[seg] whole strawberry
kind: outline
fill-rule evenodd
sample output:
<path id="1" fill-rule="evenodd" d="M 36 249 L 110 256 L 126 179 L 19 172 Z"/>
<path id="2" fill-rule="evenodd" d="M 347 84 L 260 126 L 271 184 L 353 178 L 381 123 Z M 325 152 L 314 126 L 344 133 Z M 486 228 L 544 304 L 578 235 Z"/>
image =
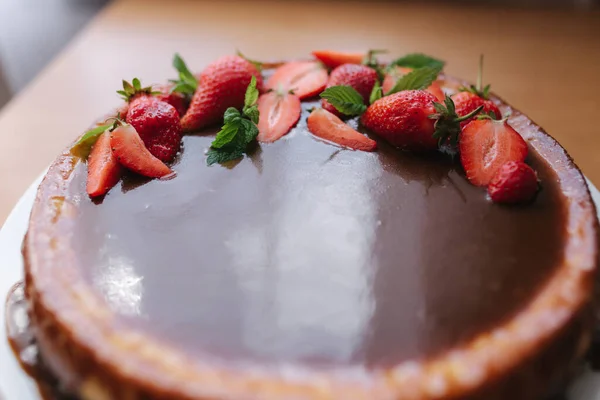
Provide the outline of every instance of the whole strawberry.
<path id="1" fill-rule="evenodd" d="M 117 113 L 120 119 L 125 119 L 129 108 L 129 103 L 139 97 L 155 96 L 155 97 L 172 105 L 178 112 L 180 116 L 183 116 L 189 104 L 189 99 L 185 94 L 172 91 L 175 85 L 172 83 L 170 84 L 141 87 L 140 79 L 134 78 L 132 83 L 123 80 L 123 90 L 118 91 L 125 101 L 122 105 L 117 108 Z"/>
<path id="2" fill-rule="evenodd" d="M 378 79 L 377 73 L 374 69 L 364 65 L 352 64 L 343 64 L 334 69 L 331 73 L 326 87 L 331 87 L 339 85 L 345 85 L 353 88 L 362 96 L 365 103 L 369 103 L 369 97 L 374 86 Z M 326 110 L 336 115 L 340 115 L 336 108 L 325 99 L 322 99 L 322 107 Z"/>
<path id="3" fill-rule="evenodd" d="M 177 111 L 180 117 L 184 116 L 189 104 L 189 98 L 182 93 L 177 92 L 173 91 L 174 84 L 167 84 L 163 85 L 158 85 L 153 87 L 153 90 L 160 92 L 154 96 L 159 99 L 173 106 Z"/>
<path id="4" fill-rule="evenodd" d="M 182 131 L 178 112 L 173 106 L 153 96 L 140 96 L 131 101 L 129 107 L 126 118 L 126 122 L 133 126 L 151 154 L 164 162 L 168 162 L 172 160 L 179 150 L 182 136 Z"/>
<path id="5" fill-rule="evenodd" d="M 491 181 L 488 187 L 488 192 L 492 201 L 496 203 L 511 204 L 526 203 L 531 201 L 535 196 L 538 190 L 538 180 L 535 171 L 529 166 L 523 162 L 519 161 L 509 161 L 502 166 Z"/>
<path id="6" fill-rule="evenodd" d="M 438 103 L 436 97 L 430 93 L 422 90 L 404 90 L 377 100 L 367 108 L 361 118 L 361 124 L 371 131 L 381 136 L 393 145 L 409 150 L 418 151 L 435 150 L 440 145 L 456 146 L 460 129 L 459 123 L 465 118 L 469 118 L 478 113 L 481 109 L 476 109 L 469 115 L 459 118 L 454 111 L 454 106 L 450 98 L 446 97 L 444 104 Z"/>
<path id="7" fill-rule="evenodd" d="M 481 106 L 483 106 L 482 113 L 487 114 L 494 117 L 494 119 L 499 119 L 503 116 L 500 111 L 493 101 L 483 98 L 472 92 L 464 91 L 453 95 L 452 98 L 455 104 L 457 115 L 461 116 L 466 115 Z M 469 119 L 461 122 L 461 127 L 463 127 L 473 119 Z"/>
<path id="8" fill-rule="evenodd" d="M 262 77 L 259 70 L 250 62 L 239 56 L 224 56 L 212 63 L 200 74 L 198 88 L 194 94 L 189 108 L 181 120 L 181 124 L 184 131 L 191 131 L 198 130 L 204 127 L 218 123 L 223 119 L 223 114 L 229 107 L 240 108 L 244 105 L 244 98 L 246 90 L 251 80 L 252 76 L 256 76 L 258 89 L 262 90 Z"/>

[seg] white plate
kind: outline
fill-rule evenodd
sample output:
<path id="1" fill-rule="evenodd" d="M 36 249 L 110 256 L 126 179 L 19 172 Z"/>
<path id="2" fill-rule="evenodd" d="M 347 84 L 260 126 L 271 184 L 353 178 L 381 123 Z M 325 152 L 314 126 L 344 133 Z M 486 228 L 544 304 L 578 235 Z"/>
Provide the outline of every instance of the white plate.
<path id="1" fill-rule="evenodd" d="M 23 372 L 13 355 L 6 339 L 6 332 L 4 328 L 4 297 L 13 284 L 23 279 L 23 266 L 21 252 L 21 243 L 26 230 L 30 211 L 35 198 L 36 190 L 43 176 L 43 173 L 27 190 L 10 214 L 0 232 L 0 301 L 2 305 L 0 309 L 0 322 L 3 326 L 0 330 L 0 398 L 4 395 L 5 400 L 40 400 L 35 383 Z M 600 373 L 587 372 L 574 382 L 569 391 L 568 400 L 600 400 Z M 600 205 L 600 192 L 588 181 L 592 196 L 596 204 Z"/>

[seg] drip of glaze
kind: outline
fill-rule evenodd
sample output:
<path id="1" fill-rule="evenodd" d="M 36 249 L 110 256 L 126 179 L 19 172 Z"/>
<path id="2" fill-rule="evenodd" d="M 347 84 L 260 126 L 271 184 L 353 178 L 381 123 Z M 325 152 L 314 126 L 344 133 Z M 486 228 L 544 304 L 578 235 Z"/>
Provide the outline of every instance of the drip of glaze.
<path id="1" fill-rule="evenodd" d="M 28 304 L 25 296 L 24 283 L 20 282 L 12 287 L 8 294 L 5 306 L 6 312 L 6 329 L 8 341 L 18 361 L 23 369 L 36 383 L 41 396 L 45 400 L 78 400 L 78 398 L 64 393 L 61 389 L 60 384 L 54 375 L 45 364 L 40 356 L 38 347 L 35 339 L 34 330 L 30 322 Z"/>

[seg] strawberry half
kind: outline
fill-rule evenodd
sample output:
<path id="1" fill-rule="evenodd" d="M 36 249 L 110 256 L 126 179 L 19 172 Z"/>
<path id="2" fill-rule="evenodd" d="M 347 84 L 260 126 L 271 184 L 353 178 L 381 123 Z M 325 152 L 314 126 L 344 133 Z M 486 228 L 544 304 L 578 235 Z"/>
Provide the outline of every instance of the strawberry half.
<path id="1" fill-rule="evenodd" d="M 307 125 L 310 132 L 314 135 L 320 138 L 354 150 L 373 151 L 377 149 L 377 143 L 373 140 L 367 137 L 355 130 L 329 111 L 322 109 L 315 109 L 309 116 L 307 120 Z"/>
<path id="2" fill-rule="evenodd" d="M 258 125 L 259 133 L 256 139 L 261 142 L 274 142 L 289 132 L 296 123 L 300 117 L 301 111 L 301 104 L 300 99 L 296 95 L 286 92 L 271 91 L 260 96 L 258 100 L 259 120 Z"/>
<path id="3" fill-rule="evenodd" d="M 215 61 L 205 68 L 198 78 L 199 86 L 193 96 L 190 106 L 181 120 L 181 124 L 184 131 L 193 131 L 222 122 L 224 112 L 230 107 L 241 108 L 244 104 L 244 98 L 246 90 L 251 80 L 252 76 L 256 76 L 258 89 L 262 90 L 262 77 L 259 70 L 250 62 L 239 56 L 224 56 Z"/>
<path id="4" fill-rule="evenodd" d="M 128 124 L 117 126 L 110 134 L 110 144 L 113 154 L 121 165 L 141 175 L 156 178 L 166 176 L 172 172 L 169 167 L 160 160 L 151 154 L 144 144 L 134 127 Z"/>
<path id="5" fill-rule="evenodd" d="M 510 161 L 523 162 L 528 154 L 527 144 L 519 134 L 504 120 L 498 121 L 490 119 L 478 119 L 470 122 L 462 130 L 459 143 L 460 159 L 468 180 L 476 186 L 487 186 L 494 176 L 503 165 Z"/>
<path id="6" fill-rule="evenodd" d="M 384 94 L 390 91 L 394 86 L 398 80 L 404 75 L 412 71 L 412 68 L 402 67 L 397 66 L 386 74 L 382 84 L 382 90 Z M 444 101 L 445 95 L 438 81 L 435 81 L 425 90 L 435 96 L 438 101 Z"/>
<path id="7" fill-rule="evenodd" d="M 328 78 L 327 70 L 319 62 L 303 61 L 290 62 L 283 65 L 276 69 L 273 74 L 267 81 L 265 85 L 266 89 L 285 91 L 293 91 L 301 100 L 315 96 L 325 89 Z"/>
<path id="8" fill-rule="evenodd" d="M 145 97 L 138 97 L 131 101 L 126 118 L 126 122 L 130 124 L 135 128 L 146 147 L 152 155 L 165 162 L 171 161 L 175 156 L 179 150 L 182 136 L 182 130 L 179 115 L 176 109 L 171 105 L 154 96 L 147 96 Z"/>
<path id="9" fill-rule="evenodd" d="M 333 69 L 343 64 L 361 64 L 366 55 L 365 53 L 360 53 L 356 52 L 354 53 L 333 51 L 329 50 L 321 50 L 317 51 L 312 51 L 313 56 L 323 63 L 328 69 Z"/>
<path id="10" fill-rule="evenodd" d="M 538 180 L 535 171 L 529 166 L 523 162 L 518 162 L 510 161 L 502 165 L 488 186 L 488 192 L 493 202 L 498 203 L 511 204 L 526 203 L 532 200 L 536 195 L 538 188 Z"/>
<path id="11" fill-rule="evenodd" d="M 106 131 L 99 136 L 93 147 L 88 159 L 88 174 L 86 186 L 87 193 L 91 197 L 101 196 L 107 193 L 119 181 L 122 169 L 117 159 L 112 153 L 110 141 L 110 133 Z"/>
<path id="12" fill-rule="evenodd" d="M 355 89 L 362 97 L 364 102 L 368 105 L 370 95 L 373 88 L 378 79 L 377 73 L 374 69 L 364 65 L 348 64 L 343 64 L 334 69 L 331 73 L 326 87 L 341 85 L 349 86 Z M 340 117 L 339 111 L 324 98 L 322 101 L 322 107 L 326 110 Z"/>

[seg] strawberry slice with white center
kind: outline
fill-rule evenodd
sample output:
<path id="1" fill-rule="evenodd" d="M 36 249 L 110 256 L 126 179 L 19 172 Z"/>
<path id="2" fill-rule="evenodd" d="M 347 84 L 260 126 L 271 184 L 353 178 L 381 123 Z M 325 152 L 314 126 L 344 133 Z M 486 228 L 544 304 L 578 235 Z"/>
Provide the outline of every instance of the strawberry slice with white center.
<path id="1" fill-rule="evenodd" d="M 366 55 L 365 53 L 357 53 L 343 52 L 327 50 L 312 51 L 313 56 L 323 63 L 326 66 L 331 69 L 332 69 L 344 64 L 361 64 Z"/>
<path id="2" fill-rule="evenodd" d="M 293 126 L 297 123 L 301 113 L 301 103 L 299 97 L 288 92 L 271 91 L 271 92 L 261 95 L 258 100 L 259 120 L 258 125 L 259 133 L 256 139 L 261 142 L 274 142 L 290 131 Z"/>
<path id="3" fill-rule="evenodd" d="M 139 135 L 133 126 L 128 124 L 124 124 L 115 128 L 110 135 L 110 144 L 114 155 L 120 164 L 129 169 L 143 176 L 155 178 L 163 177 L 172 173 L 171 169 L 160 160 L 151 154 L 144 144 Z"/>
<path id="4" fill-rule="evenodd" d="M 523 162 L 527 156 L 528 150 L 526 142 L 505 120 L 498 121 L 490 119 L 479 119 L 471 122 L 464 127 L 460 135 L 459 149 L 461 162 L 466 174 L 467 179 L 476 186 L 487 186 L 501 167 L 509 161 Z"/>
<path id="5" fill-rule="evenodd" d="M 309 116 L 307 120 L 307 125 L 310 132 L 316 136 L 327 141 L 335 143 L 341 146 L 356 150 L 369 151 L 375 151 L 377 147 L 377 143 L 373 140 L 360 133 L 345 123 L 339 118 L 330 112 L 323 109 L 315 109 Z"/>
<path id="6" fill-rule="evenodd" d="M 99 136 L 93 147 L 88 159 L 88 176 L 86 186 L 87 193 L 91 197 L 101 196 L 107 193 L 117 183 L 120 178 L 122 168 L 117 159 L 112 152 L 110 142 L 110 133 L 106 131 Z"/>
<path id="7" fill-rule="evenodd" d="M 328 74 L 323 65 L 318 62 L 306 61 L 298 61 L 296 62 L 290 62 L 283 65 L 276 69 L 272 76 L 267 81 L 265 87 L 272 90 L 293 91 L 301 100 L 315 96 L 325 89 L 328 78 Z"/>

